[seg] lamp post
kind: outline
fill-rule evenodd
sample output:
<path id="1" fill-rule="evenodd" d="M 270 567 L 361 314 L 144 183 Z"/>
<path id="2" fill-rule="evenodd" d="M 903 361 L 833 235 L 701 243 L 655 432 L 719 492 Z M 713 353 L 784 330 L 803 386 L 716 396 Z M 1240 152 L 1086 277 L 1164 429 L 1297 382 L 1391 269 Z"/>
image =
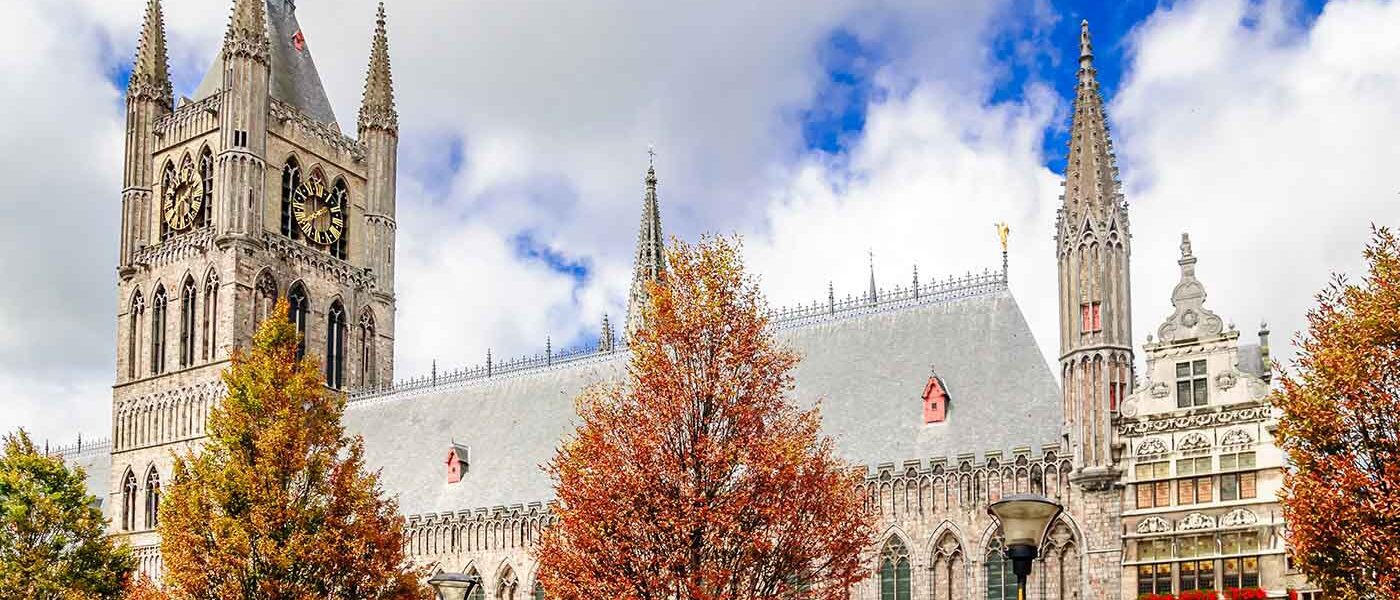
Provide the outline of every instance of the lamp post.
<path id="1" fill-rule="evenodd" d="M 1019 494 L 1006 497 L 988 507 L 988 513 L 997 518 L 1002 526 L 1004 541 L 1017 581 L 1018 599 L 1024 600 L 1026 580 L 1031 571 L 1033 562 L 1049 525 L 1062 511 L 1061 505 L 1043 496 L 1032 494 Z"/>
<path id="2" fill-rule="evenodd" d="M 464 600 L 480 583 L 479 578 L 458 573 L 440 572 L 431 577 L 427 582 L 435 589 L 439 600 Z"/>

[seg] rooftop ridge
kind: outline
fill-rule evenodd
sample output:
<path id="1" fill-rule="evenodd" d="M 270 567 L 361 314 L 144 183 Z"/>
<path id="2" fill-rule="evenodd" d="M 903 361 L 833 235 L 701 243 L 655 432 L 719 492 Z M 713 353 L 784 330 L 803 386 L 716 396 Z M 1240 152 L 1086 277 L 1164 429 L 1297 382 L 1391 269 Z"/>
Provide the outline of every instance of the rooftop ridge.
<path id="1" fill-rule="evenodd" d="M 878 289 L 873 298 L 867 294 L 849 295 L 842 300 L 829 293 L 826 300 L 768 310 L 771 330 L 782 331 L 872 314 L 989 295 L 1009 289 L 1005 272 L 988 269 L 976 274 L 970 273 L 924 284 Z M 519 376 L 563 367 L 606 361 L 627 352 L 626 343 L 623 338 L 602 351 L 597 343 L 586 343 L 556 351 L 549 344 L 543 353 L 517 357 L 500 362 L 494 361 L 488 349 L 487 362 L 439 373 L 435 369 L 429 374 L 400 380 L 394 383 L 351 391 L 348 396 L 348 404 L 354 405 L 388 397 L 395 394 L 469 385 L 498 378 Z"/>
<path id="2" fill-rule="evenodd" d="M 110 453 L 112 445 L 111 440 L 106 438 L 85 442 L 80 437 L 76 443 L 51 448 L 47 455 L 60 457 L 66 460 L 72 460 L 84 456 Z"/>

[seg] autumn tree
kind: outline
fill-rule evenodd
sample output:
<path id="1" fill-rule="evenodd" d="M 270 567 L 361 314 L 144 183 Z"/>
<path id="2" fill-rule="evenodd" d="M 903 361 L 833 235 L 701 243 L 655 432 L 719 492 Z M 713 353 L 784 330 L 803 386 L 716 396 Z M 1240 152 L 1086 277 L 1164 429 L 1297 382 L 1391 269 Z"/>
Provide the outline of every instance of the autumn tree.
<path id="1" fill-rule="evenodd" d="M 285 300 L 256 331 L 251 351 L 236 350 L 223 377 L 229 395 L 209 414 L 207 439 L 199 451 L 176 456 L 173 481 L 166 489 L 159 520 L 165 592 L 176 599 L 343 600 L 417 598 L 426 596 L 404 554 L 403 520 L 394 502 L 384 498 L 377 474 L 364 471 L 362 439 L 347 436 L 342 425 L 345 397 L 327 388 L 316 359 L 297 359 L 298 333 L 288 320 Z"/>
<path id="2" fill-rule="evenodd" d="M 756 282 L 744 274 L 737 241 L 711 238 L 693 247 L 675 240 L 667 254 L 668 272 L 648 286 L 642 326 L 629 340 L 631 354 L 625 380 L 591 386 L 575 400 L 581 423 L 545 468 L 556 482 L 555 524 L 546 531 L 538 548 L 539 578 L 550 597 L 567 599 L 602 598 L 634 600 L 731 600 L 769 598 L 838 598 L 868 574 L 860 554 L 872 541 L 873 525 L 859 492 L 860 476 L 835 456 L 833 442 L 821 434 L 818 409 L 799 410 L 787 396 L 794 386 L 790 372 L 800 358 L 774 341 Z"/>
<path id="3" fill-rule="evenodd" d="M 1364 253 L 1370 271 L 1360 283 L 1351 283 L 1339 276 L 1318 296 L 1318 306 L 1308 313 L 1308 334 L 1299 339 L 1300 354 L 1293 372 L 1284 372 L 1282 388 L 1271 397 L 1274 405 L 1283 412 L 1277 437 L 1292 463 L 1286 472 L 1282 501 L 1294 559 L 1310 580 L 1327 590 L 1329 599 L 1400 598 L 1400 246 L 1390 230 L 1378 228 Z"/>
<path id="4" fill-rule="evenodd" d="M 0 463 L 0 586 L 5 598 L 23 599 L 116 598 L 121 595 L 136 564 L 127 546 L 115 544 L 106 535 L 107 523 L 94 496 L 87 492 L 84 472 L 81 467 L 70 468 L 61 458 L 45 454 L 37 449 L 23 429 L 4 437 Z"/>

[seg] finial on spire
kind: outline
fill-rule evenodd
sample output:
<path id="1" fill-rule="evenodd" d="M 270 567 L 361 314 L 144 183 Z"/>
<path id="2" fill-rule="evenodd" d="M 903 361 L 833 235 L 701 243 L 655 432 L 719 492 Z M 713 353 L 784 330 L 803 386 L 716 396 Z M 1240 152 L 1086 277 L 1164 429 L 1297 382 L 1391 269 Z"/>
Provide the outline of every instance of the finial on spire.
<path id="1" fill-rule="evenodd" d="M 386 26 L 386 14 L 384 4 L 380 2 L 377 10 L 376 25 L 372 40 L 371 51 L 358 124 L 362 133 L 370 129 L 377 129 L 397 133 L 398 129 L 398 116 L 396 111 Z"/>
<path id="2" fill-rule="evenodd" d="M 869 286 L 868 297 L 869 301 L 873 303 L 878 300 L 877 289 L 875 279 L 873 252 L 873 248 L 868 250 L 869 262 Z"/>
<path id="3" fill-rule="evenodd" d="M 1087 19 L 1081 21 L 1080 52 L 1080 59 L 1081 63 L 1088 61 L 1092 61 L 1093 55 L 1091 36 Z"/>
<path id="4" fill-rule="evenodd" d="M 1181 242 L 1180 246 L 1182 258 L 1187 258 L 1192 256 L 1192 248 L 1188 232 L 1183 232 L 1181 238 Z"/>
<path id="5" fill-rule="evenodd" d="M 225 59 L 237 56 L 247 57 L 265 64 L 269 62 L 270 42 L 267 34 L 266 7 L 265 0 L 235 0 L 224 42 L 223 54 Z"/>
<path id="6" fill-rule="evenodd" d="M 148 100 L 155 101 L 168 110 L 173 108 L 173 94 L 171 82 L 162 7 L 159 0 L 148 0 L 147 6 L 132 73 L 128 83 L 128 100 Z"/>

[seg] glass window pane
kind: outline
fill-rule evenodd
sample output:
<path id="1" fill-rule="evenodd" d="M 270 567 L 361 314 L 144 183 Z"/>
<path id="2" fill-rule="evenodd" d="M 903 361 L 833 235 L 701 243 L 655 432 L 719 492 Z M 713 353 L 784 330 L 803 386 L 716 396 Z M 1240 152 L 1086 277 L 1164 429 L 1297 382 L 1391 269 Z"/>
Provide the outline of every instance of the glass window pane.
<path id="1" fill-rule="evenodd" d="M 1153 464 L 1153 474 L 1155 478 L 1164 478 L 1169 477 L 1169 462 L 1164 461 Z"/>
<path id="2" fill-rule="evenodd" d="M 1151 479 L 1152 475 L 1152 464 L 1138 464 L 1135 468 L 1135 473 L 1136 479 L 1141 480 Z"/>
<path id="3" fill-rule="evenodd" d="M 1194 391 L 1194 402 L 1196 406 L 1203 406 L 1207 404 L 1207 389 L 1206 380 L 1202 379 L 1195 380 Z"/>
<path id="4" fill-rule="evenodd" d="M 1201 474 L 1208 473 L 1211 469 L 1211 457 L 1201 457 L 1195 459 L 1195 472 Z"/>
<path id="5" fill-rule="evenodd" d="M 1232 470 L 1236 467 L 1237 461 L 1237 456 L 1233 454 L 1227 454 L 1221 456 L 1220 466 L 1221 470 Z"/>
<path id="6" fill-rule="evenodd" d="M 1169 482 L 1163 481 L 1155 484 L 1156 486 L 1155 501 L 1157 506 L 1170 506 L 1170 487 Z"/>
<path id="7" fill-rule="evenodd" d="M 1220 494 L 1221 500 L 1234 500 L 1238 499 L 1238 475 L 1222 475 L 1220 481 L 1221 485 Z"/>
<path id="8" fill-rule="evenodd" d="M 1194 480 L 1190 479 L 1178 480 L 1178 504 L 1193 504 L 1195 501 L 1195 489 Z"/>
<path id="9" fill-rule="evenodd" d="M 1256 473 L 1252 472 L 1248 472 L 1239 474 L 1240 485 L 1239 494 L 1240 498 L 1252 498 L 1256 497 Z"/>
<path id="10" fill-rule="evenodd" d="M 1178 363 L 1176 366 L 1176 374 L 1177 378 L 1182 378 L 1189 377 L 1191 373 L 1189 363 Z"/>
<path id="11" fill-rule="evenodd" d="M 1206 375 L 1206 360 L 1198 360 L 1193 362 L 1193 371 L 1195 375 Z"/>
<path id="12" fill-rule="evenodd" d="M 1208 477 L 1197 478 L 1197 503 L 1203 503 L 1212 501 L 1212 479 Z"/>
<path id="13" fill-rule="evenodd" d="M 1178 564 L 1179 574 L 1179 590 L 1184 591 L 1196 589 L 1196 580 L 1195 563 L 1191 562 L 1186 562 Z"/>
<path id="14" fill-rule="evenodd" d="M 1215 589 L 1215 568 L 1214 570 L 1215 561 L 1200 561 L 1197 565 L 1199 589 L 1208 590 Z"/>
<path id="15" fill-rule="evenodd" d="M 1185 381 L 1179 381 L 1177 385 L 1177 403 L 1179 408 L 1182 408 L 1191 406 L 1191 384 L 1189 380 Z"/>
<path id="16" fill-rule="evenodd" d="M 911 596 L 910 565 L 907 558 L 900 558 L 896 566 L 896 600 L 910 600 Z"/>
<path id="17" fill-rule="evenodd" d="M 1253 452 L 1240 453 L 1238 463 L 1239 468 L 1253 468 L 1255 465 L 1255 453 Z"/>
<path id="18" fill-rule="evenodd" d="M 1191 459 L 1177 460 L 1177 476 L 1186 475 L 1190 475 L 1194 474 L 1194 461 Z"/>
<path id="19" fill-rule="evenodd" d="M 881 565 L 880 572 L 880 585 L 881 589 L 880 596 L 881 600 L 895 600 L 895 593 L 894 568 L 892 563 L 888 560 L 884 560 Z"/>
<path id="20" fill-rule="evenodd" d="M 1137 487 L 1137 508 L 1151 508 L 1153 495 L 1152 492 L 1152 486 L 1149 484 L 1139 484 Z"/>

